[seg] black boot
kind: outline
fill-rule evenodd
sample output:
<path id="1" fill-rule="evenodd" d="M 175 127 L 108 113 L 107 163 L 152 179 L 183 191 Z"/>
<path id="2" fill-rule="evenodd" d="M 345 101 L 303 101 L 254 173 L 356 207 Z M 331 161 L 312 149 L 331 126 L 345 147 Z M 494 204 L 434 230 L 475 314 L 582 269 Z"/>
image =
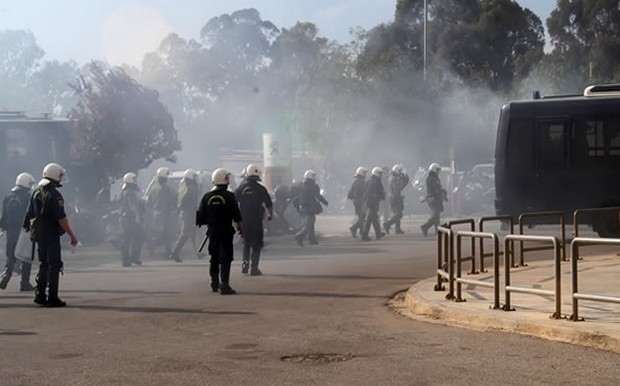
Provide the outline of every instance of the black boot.
<path id="1" fill-rule="evenodd" d="M 5 269 L 1 277 L 0 282 L 0 289 L 5 290 L 9 282 L 12 275 L 13 270 L 11 268 L 5 267 Z"/>
<path id="2" fill-rule="evenodd" d="M 58 297 L 59 281 L 60 272 L 55 270 L 50 270 L 49 277 L 49 282 L 48 297 L 46 307 L 50 307 L 52 308 L 59 307 L 63 307 L 67 304 Z"/>
<path id="3" fill-rule="evenodd" d="M 227 295 L 236 294 L 236 291 L 230 287 L 229 282 L 231 262 L 223 263 L 221 265 L 220 279 L 221 277 L 220 292 L 221 295 Z"/>
<path id="4" fill-rule="evenodd" d="M 262 273 L 258 267 L 259 266 L 260 254 L 260 248 L 253 248 L 251 256 L 251 266 L 250 275 L 253 276 L 258 276 L 262 275 Z"/>
<path id="5" fill-rule="evenodd" d="M 209 272 L 211 280 L 211 286 L 212 292 L 218 292 L 219 290 L 220 285 L 219 278 L 219 264 L 215 263 L 210 263 Z"/>
<path id="6" fill-rule="evenodd" d="M 242 274 L 247 274 L 249 270 L 249 262 L 245 260 L 242 263 Z"/>
<path id="7" fill-rule="evenodd" d="M 36 284 L 35 293 L 34 303 L 44 306 L 47 302 L 47 298 L 45 293 L 47 285 L 47 281 L 42 278 L 40 273 L 38 274 L 35 279 Z"/>

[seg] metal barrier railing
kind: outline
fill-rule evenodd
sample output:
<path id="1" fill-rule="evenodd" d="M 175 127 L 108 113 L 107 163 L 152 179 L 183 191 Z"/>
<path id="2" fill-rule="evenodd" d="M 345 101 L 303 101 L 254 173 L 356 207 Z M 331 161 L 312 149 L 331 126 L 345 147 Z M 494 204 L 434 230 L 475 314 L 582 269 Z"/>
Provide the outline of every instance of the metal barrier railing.
<path id="1" fill-rule="evenodd" d="M 455 280 L 457 284 L 457 293 L 455 301 L 460 302 L 466 301 L 462 297 L 462 283 L 471 284 L 494 289 L 493 309 L 500 309 L 499 297 L 500 295 L 499 270 L 499 240 L 497 235 L 493 233 L 459 231 L 456 235 L 456 276 Z M 493 251 L 494 263 L 494 268 L 493 283 L 489 283 L 484 281 L 478 280 L 466 279 L 462 278 L 462 256 L 461 241 L 465 236 L 474 240 L 477 238 L 482 239 L 491 239 L 493 242 L 494 253 Z"/>
<path id="2" fill-rule="evenodd" d="M 510 234 L 514 234 L 514 220 L 512 216 L 508 215 L 501 215 L 499 216 L 481 217 L 478 222 L 479 226 L 479 232 L 484 233 L 484 224 L 488 222 L 495 221 L 508 221 L 509 225 Z M 486 272 L 484 258 L 493 256 L 493 254 L 485 254 L 484 249 L 484 238 L 480 238 L 479 246 L 480 252 L 480 272 Z M 514 252 L 511 256 L 512 265 L 514 265 Z M 500 250 L 500 255 L 503 254 Z"/>
<path id="3" fill-rule="evenodd" d="M 444 291 L 445 289 L 442 282 L 445 277 L 449 284 L 449 291 L 445 298 L 450 299 L 454 299 L 454 292 L 453 269 L 450 267 L 453 267 L 453 231 L 450 229 L 443 226 L 438 226 L 437 233 L 437 282 L 434 288 L 435 291 Z"/>
<path id="4" fill-rule="evenodd" d="M 524 213 L 520 215 L 518 220 L 519 226 L 519 234 L 524 235 L 524 227 L 526 220 L 530 218 L 551 217 L 558 217 L 560 221 L 561 233 L 561 244 L 560 244 L 562 255 L 562 260 L 567 262 L 565 244 L 566 244 L 565 229 L 565 222 L 564 213 L 559 211 L 552 211 L 548 212 L 538 212 Z M 523 241 L 520 241 L 520 266 L 526 266 L 524 259 L 524 252 L 531 251 L 549 250 L 552 247 L 542 247 L 524 248 Z M 513 261 L 512 267 L 517 267 Z"/>
<path id="5" fill-rule="evenodd" d="M 578 292 L 578 266 L 577 262 L 579 259 L 579 245 L 590 245 L 594 244 L 601 245 L 620 245 L 620 239 L 579 238 L 575 238 L 571 243 L 571 266 L 572 288 L 572 315 L 570 316 L 570 320 L 575 321 L 583 321 L 584 319 L 578 317 L 578 300 L 586 300 L 613 303 L 620 303 L 620 298 L 618 297 L 605 296 Z"/>
<path id="6" fill-rule="evenodd" d="M 515 311 L 511 307 L 511 292 L 515 292 L 540 295 L 555 296 L 555 311 L 551 318 L 558 319 L 562 318 L 561 311 L 561 272 L 560 243 L 557 237 L 551 236 L 515 235 L 507 235 L 504 240 L 505 261 L 504 265 L 505 273 L 505 304 L 503 308 L 506 311 Z M 554 291 L 531 288 L 512 286 L 510 279 L 510 270 L 509 251 L 511 247 L 511 241 L 518 241 L 521 243 L 524 241 L 530 241 L 552 243 L 554 252 L 555 283 L 555 287 Z"/>
<path id="7" fill-rule="evenodd" d="M 476 260 L 475 258 L 476 254 L 475 241 L 472 237 L 471 242 L 471 256 L 464 257 L 462 261 L 471 261 L 471 268 L 469 274 L 476 274 L 480 273 L 476 269 Z M 446 226 L 451 229 L 456 225 L 464 225 L 469 224 L 470 228 L 468 231 L 475 232 L 475 220 L 471 218 L 467 219 L 455 220 L 448 222 Z"/>
<path id="8" fill-rule="evenodd" d="M 612 212 L 617 212 L 618 222 L 620 226 L 620 207 L 607 207 L 605 208 L 596 208 L 578 209 L 574 211 L 573 216 L 573 234 L 574 238 L 579 238 L 579 219 L 580 215 L 587 214 L 599 213 Z"/>

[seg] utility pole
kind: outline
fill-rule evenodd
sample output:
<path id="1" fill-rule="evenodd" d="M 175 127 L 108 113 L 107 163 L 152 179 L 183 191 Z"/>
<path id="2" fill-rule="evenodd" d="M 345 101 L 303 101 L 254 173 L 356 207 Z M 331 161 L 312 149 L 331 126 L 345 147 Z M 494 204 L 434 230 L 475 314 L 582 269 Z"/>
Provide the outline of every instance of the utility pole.
<path id="1" fill-rule="evenodd" d="M 424 67 L 423 72 L 424 81 L 426 81 L 427 77 L 427 18 L 428 20 L 427 14 L 428 16 L 427 9 L 427 0 L 424 0 L 424 13 L 423 34 L 423 63 Z"/>

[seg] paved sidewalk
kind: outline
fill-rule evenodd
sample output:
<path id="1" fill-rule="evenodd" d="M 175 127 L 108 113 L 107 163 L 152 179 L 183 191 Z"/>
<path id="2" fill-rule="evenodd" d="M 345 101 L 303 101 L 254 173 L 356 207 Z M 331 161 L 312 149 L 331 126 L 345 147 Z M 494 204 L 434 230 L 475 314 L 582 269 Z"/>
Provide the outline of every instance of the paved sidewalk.
<path id="1" fill-rule="evenodd" d="M 436 277 L 421 281 L 410 287 L 405 296 L 403 310 L 406 314 L 416 319 L 483 330 L 506 331 L 562 342 L 581 345 L 620 353 L 620 304 L 579 300 L 579 315 L 584 321 L 574 322 L 569 319 L 572 313 L 571 262 L 562 262 L 562 319 L 555 319 L 551 317 L 555 310 L 555 301 L 553 296 L 536 295 L 510 292 L 511 306 L 516 311 L 509 312 L 493 309 L 493 289 L 477 285 L 462 284 L 464 303 L 445 299 L 448 289 L 448 283 L 444 283 L 445 291 L 435 291 Z M 590 254 L 582 252 L 583 259 L 578 262 L 579 278 L 578 287 L 580 293 L 616 297 L 620 297 L 620 257 L 613 254 Z M 554 290 L 555 283 L 553 261 L 526 262 L 528 266 L 511 269 L 511 286 L 548 290 Z M 489 272 L 476 275 L 462 275 L 465 278 L 493 283 L 492 264 L 488 264 Z M 500 269 L 500 307 L 505 305 L 504 278 L 503 264 Z M 465 263 L 463 270 L 469 270 L 469 263 Z"/>

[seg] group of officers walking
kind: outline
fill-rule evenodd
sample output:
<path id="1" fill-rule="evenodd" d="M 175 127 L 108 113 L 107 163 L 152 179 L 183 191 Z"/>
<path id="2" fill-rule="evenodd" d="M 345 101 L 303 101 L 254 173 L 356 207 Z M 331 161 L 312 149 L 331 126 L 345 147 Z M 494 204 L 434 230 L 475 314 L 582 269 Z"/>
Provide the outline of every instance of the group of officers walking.
<path id="1" fill-rule="evenodd" d="M 377 240 L 390 233 L 392 225 L 396 234 L 404 234 L 401 225 L 404 209 L 404 197 L 402 192 L 408 185 L 410 180 L 404 167 L 400 164 L 395 164 L 392 168 L 387 179 L 387 190 L 382 183 L 384 169 L 380 167 L 374 167 L 371 171 L 371 176 L 367 180 L 368 168 L 358 166 L 347 198 L 353 202 L 355 217 L 353 225 L 349 228 L 352 236 L 357 237 L 358 231 L 363 242 L 371 240 L 369 234 L 372 225 Z M 430 228 L 439 226 L 440 214 L 443 210 L 443 202 L 447 200 L 446 192 L 443 188 L 439 177 L 441 166 L 433 162 L 429 167 L 426 182 L 426 195 L 424 199 L 428 204 L 431 210 L 431 217 L 421 227 L 422 232 L 426 237 Z M 379 215 L 381 202 L 387 200 L 391 214 L 380 224 Z"/>
<path id="2" fill-rule="evenodd" d="M 137 175 L 131 171 L 123 176 L 120 194 L 121 260 L 123 266 L 141 265 L 141 252 L 145 237 L 145 227 L 147 207 L 152 209 L 152 221 L 158 231 L 151 241 L 157 240 L 163 247 L 167 257 L 181 263 L 180 252 L 189 239 L 198 259 L 205 257 L 202 250 L 208 240 L 209 270 L 212 291 L 225 295 L 237 293 L 230 285 L 230 271 L 233 258 L 233 239 L 236 232 L 244 239 L 242 273 L 254 276 L 262 275 L 259 265 L 261 251 L 264 241 L 263 220 L 271 221 L 273 214 L 273 203 L 267 190 L 260 182 L 261 171 L 257 165 L 251 164 L 245 168 L 245 179 L 234 192 L 230 192 L 231 173 L 223 168 L 216 169 L 211 175 L 212 189 L 200 198 L 197 172 L 192 169 L 185 170 L 177 193 L 167 184 L 171 172 L 165 166 L 156 171 L 156 178 L 145 197 L 137 182 Z M 78 240 L 66 216 L 63 196 L 58 190 L 66 179 L 66 169 L 55 163 L 49 163 L 43 170 L 41 181 L 37 185 L 33 176 L 24 172 L 17 176 L 15 185 L 4 199 L 0 227 L 6 235 L 6 264 L 0 280 L 0 289 L 6 289 L 17 263 L 16 250 L 22 229 L 28 233 L 32 248 L 31 261 L 36 247 L 40 263 L 35 286 L 30 285 L 30 265 L 26 258 L 21 268 L 20 291 L 35 291 L 34 303 L 49 307 L 62 307 L 67 304 L 58 297 L 59 276 L 63 269 L 60 238 L 64 233 L 69 234 L 71 246 L 77 245 Z M 358 166 L 348 196 L 355 208 L 355 221 L 350 230 L 353 237 L 359 232 L 361 239 L 368 242 L 371 225 L 378 240 L 390 233 L 392 225 L 396 234 L 404 233 L 401 226 L 404 208 L 403 189 L 409 184 L 409 177 L 401 164 L 395 164 L 387 180 L 387 197 L 392 215 L 380 225 L 379 216 L 380 203 L 387 199 L 382 181 L 384 170 L 379 167 L 372 168 L 370 178 L 366 179 L 369 169 Z M 328 205 L 317 184 L 315 170 L 306 170 L 303 182 L 296 187 L 292 202 L 304 217 L 304 224 L 295 236 L 296 242 L 302 247 L 306 238 L 309 244 L 317 244 L 315 229 L 316 215 L 322 212 L 322 205 Z M 447 198 L 439 177 L 440 166 L 434 162 L 429 168 L 426 184 L 427 194 L 425 198 L 431 209 L 431 218 L 420 227 L 425 237 L 430 227 L 438 227 L 440 214 Z M 206 237 L 199 249 L 196 245 L 196 226 L 207 226 Z M 172 244 L 177 214 L 180 220 L 180 232 L 176 242 Z"/>

